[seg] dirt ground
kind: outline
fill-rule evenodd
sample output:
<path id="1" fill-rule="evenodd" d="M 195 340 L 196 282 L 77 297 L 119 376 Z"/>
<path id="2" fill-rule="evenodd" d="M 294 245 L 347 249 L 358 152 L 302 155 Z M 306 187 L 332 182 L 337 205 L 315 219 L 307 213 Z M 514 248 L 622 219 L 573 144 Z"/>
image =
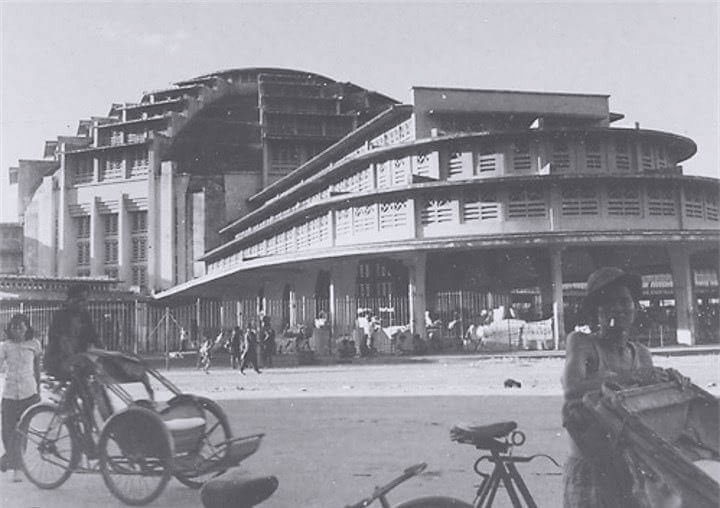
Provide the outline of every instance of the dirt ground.
<path id="1" fill-rule="evenodd" d="M 280 488 L 262 507 L 337 507 L 356 502 L 412 464 L 428 462 L 427 472 L 395 489 L 389 499 L 395 503 L 422 495 L 449 495 L 471 502 L 478 479 L 471 470 L 478 453 L 469 446 L 452 443 L 447 435 L 452 425 L 459 422 L 482 424 L 514 419 L 527 436 L 527 443 L 516 451 L 523 454 L 548 453 L 562 463 L 566 453 L 566 438 L 560 424 L 561 395 L 559 382 L 563 359 L 521 360 L 512 358 L 487 360 L 452 357 L 391 365 L 351 365 L 273 369 L 264 370 L 260 375 L 248 371 L 244 376 L 225 367 L 217 367 L 208 374 L 193 370 L 170 370 L 167 374 L 183 391 L 207 395 L 219 401 L 229 416 L 235 435 L 263 432 L 267 434 L 259 451 L 240 466 L 251 476 L 273 474 L 279 478 Z M 0 478 L 0 506 L 11 508 L 115 507 L 124 505 L 113 498 L 98 475 L 74 475 L 64 486 L 52 491 L 41 491 L 28 482 L 13 484 L 7 474 Z M 558 507 L 562 494 L 562 471 L 546 461 L 539 460 L 520 468 L 539 506 Z M 720 356 L 709 355 L 667 358 L 655 357 L 656 364 L 679 369 L 699 385 L 719 395 Z M 199 494 L 171 480 L 162 496 L 150 506 L 199 507 Z M 522 389 L 505 389 L 502 382 L 508 377 L 521 381 Z M 509 506 L 503 494 L 498 506 Z"/>

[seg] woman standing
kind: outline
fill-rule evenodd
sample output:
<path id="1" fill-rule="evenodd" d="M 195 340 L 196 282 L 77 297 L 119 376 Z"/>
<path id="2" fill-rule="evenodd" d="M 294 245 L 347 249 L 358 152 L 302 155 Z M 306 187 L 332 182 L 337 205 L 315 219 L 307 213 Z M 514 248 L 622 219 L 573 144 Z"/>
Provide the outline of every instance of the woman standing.
<path id="1" fill-rule="evenodd" d="M 14 314 L 5 330 L 7 340 L 0 344 L 0 365 L 7 364 L 7 370 L 1 407 L 2 411 L 2 440 L 5 451 L 2 461 L 2 471 L 13 469 L 13 481 L 17 482 L 21 481 L 20 468 L 20 461 L 19 436 L 15 430 L 17 424 L 23 412 L 32 405 L 40 401 L 39 391 L 41 344 L 34 336 L 29 320 L 24 314 Z"/>

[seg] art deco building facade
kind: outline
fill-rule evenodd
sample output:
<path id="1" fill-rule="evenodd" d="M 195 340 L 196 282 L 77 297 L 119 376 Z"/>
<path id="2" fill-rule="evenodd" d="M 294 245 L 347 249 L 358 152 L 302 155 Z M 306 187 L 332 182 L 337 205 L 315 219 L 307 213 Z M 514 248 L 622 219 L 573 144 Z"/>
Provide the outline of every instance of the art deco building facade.
<path id="1" fill-rule="evenodd" d="M 25 233 L 24 260 L 26 274 L 54 277 L 91 277 L 108 276 L 144 292 L 155 292 L 204 274 L 204 263 L 196 261 L 206 252 L 223 243 L 218 232 L 221 225 L 241 218 L 248 210 L 247 199 L 286 175 L 396 101 L 349 83 L 340 83 L 320 75 L 285 69 L 254 68 L 224 71 L 178 83 L 167 89 L 144 93 L 138 103 L 113 104 L 107 115 L 80 121 L 76 136 L 65 136 L 46 143 L 44 160 L 22 160 L 10 175 L 19 195 L 18 212 Z"/>
<path id="2" fill-rule="evenodd" d="M 717 291 L 719 204 L 717 179 L 684 175 L 680 164 L 696 152 L 696 144 L 686 137 L 654 130 L 611 127 L 622 116 L 609 111 L 608 96 L 415 87 L 409 104 L 393 105 L 293 171 L 241 202 L 217 231 L 220 240 L 202 258 L 208 273 L 158 294 L 167 301 L 181 296 L 254 295 L 287 301 L 289 319 L 298 297 L 327 298 L 331 317 L 339 312 L 334 306 L 345 297 L 356 299 L 402 295 L 408 300 L 407 320 L 416 332 L 423 334 L 425 310 L 433 308 L 445 292 L 462 291 L 488 308 L 528 295 L 535 297 L 537 317 L 554 316 L 556 340 L 563 337 L 563 303 L 597 265 L 620 265 L 642 273 L 648 281 L 669 281 L 669 288 L 662 294 L 646 286 L 646 296 L 674 299 L 678 343 L 694 342 L 701 282 L 709 278 Z M 717 303 L 717 294 L 703 297 Z"/>

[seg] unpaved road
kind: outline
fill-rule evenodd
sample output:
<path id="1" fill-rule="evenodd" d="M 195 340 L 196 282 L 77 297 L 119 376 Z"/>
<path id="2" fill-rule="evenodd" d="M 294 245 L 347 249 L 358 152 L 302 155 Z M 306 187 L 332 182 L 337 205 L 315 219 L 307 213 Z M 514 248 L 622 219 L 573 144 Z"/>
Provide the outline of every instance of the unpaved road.
<path id="1" fill-rule="evenodd" d="M 220 401 L 230 418 L 236 435 L 264 432 L 268 435 L 259 451 L 242 465 L 249 475 L 275 474 L 281 482 L 278 491 L 262 507 L 339 507 L 362 498 L 407 466 L 419 462 L 429 462 L 428 470 L 420 477 L 412 479 L 394 491 L 391 500 L 397 502 L 416 496 L 434 494 L 451 495 L 471 502 L 477 479 L 471 470 L 476 453 L 470 446 L 452 443 L 448 437 L 449 428 L 456 422 L 490 423 L 503 420 L 516 420 L 529 439 L 517 453 L 549 453 L 562 462 L 567 449 L 560 421 L 561 395 L 559 385 L 562 359 L 524 360 L 512 359 L 480 360 L 461 357 L 415 363 L 269 369 L 258 375 L 250 371 L 244 376 L 225 368 L 217 368 L 207 375 L 194 370 L 171 370 L 167 375 L 185 391 L 206 394 Z M 65 485 L 53 491 L 40 491 L 28 482 L 11 484 L 9 474 L 0 478 L 0 503 L 2 507 L 40 508 L 109 507 L 124 506 L 110 495 L 99 475 L 74 475 Z M 562 489 L 560 470 L 541 460 L 521 469 L 540 507 L 560 505 Z M 701 386 L 720 382 L 720 356 L 655 357 L 656 365 L 678 368 Z M 172 480 L 163 495 L 150 506 L 200 507 L 198 494 Z M 509 376 L 524 383 L 521 389 L 504 389 L 502 383 Z M 501 506 L 509 505 L 503 496 Z M 717 387 L 709 388 L 718 396 Z"/>

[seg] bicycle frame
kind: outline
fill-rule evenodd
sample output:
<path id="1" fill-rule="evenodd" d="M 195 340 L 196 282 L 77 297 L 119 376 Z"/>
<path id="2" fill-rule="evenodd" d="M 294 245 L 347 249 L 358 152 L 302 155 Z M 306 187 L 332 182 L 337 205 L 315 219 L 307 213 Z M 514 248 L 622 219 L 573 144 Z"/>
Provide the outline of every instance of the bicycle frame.
<path id="1" fill-rule="evenodd" d="M 525 457 L 506 455 L 502 455 L 493 450 L 490 455 L 481 456 L 475 463 L 474 469 L 477 474 L 484 478 L 478 490 L 473 504 L 475 508 L 491 507 L 493 502 L 501 481 L 502 481 L 514 508 L 523 508 L 515 488 L 516 487 L 528 508 L 538 508 L 522 477 L 514 464 L 529 462 L 538 456 Z M 484 459 L 493 462 L 495 466 L 491 474 L 481 473 L 477 467 Z"/>

